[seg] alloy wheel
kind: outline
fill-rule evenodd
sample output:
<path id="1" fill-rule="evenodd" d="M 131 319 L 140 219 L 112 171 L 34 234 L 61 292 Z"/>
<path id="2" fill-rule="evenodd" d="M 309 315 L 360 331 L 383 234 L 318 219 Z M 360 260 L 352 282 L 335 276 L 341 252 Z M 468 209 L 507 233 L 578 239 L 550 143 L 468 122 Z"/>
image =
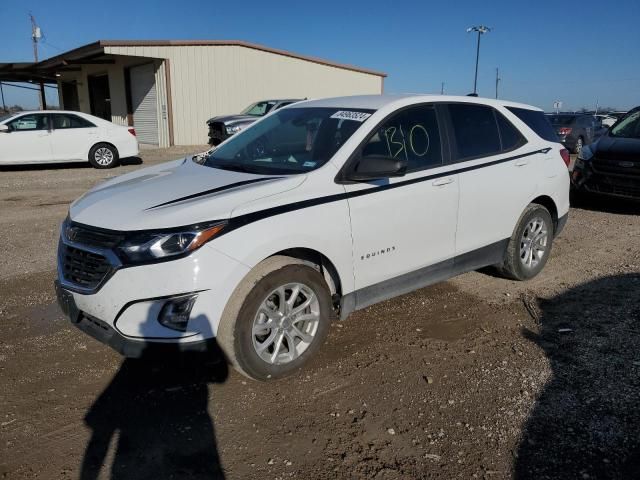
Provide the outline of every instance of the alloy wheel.
<path id="1" fill-rule="evenodd" d="M 262 302 L 254 318 L 252 329 L 252 341 L 255 351 L 262 360 L 270 364 L 285 364 L 295 360 L 311 345 L 315 338 L 320 320 L 320 308 L 317 296 L 311 288 L 301 283 L 288 283 L 273 290 Z"/>
<path id="2" fill-rule="evenodd" d="M 113 153 L 110 149 L 105 147 L 102 147 L 97 149 L 94 155 L 94 158 L 97 163 L 102 166 L 106 166 L 110 165 L 113 161 L 114 157 Z"/>
<path id="3" fill-rule="evenodd" d="M 537 216 L 529 220 L 522 234 L 520 242 L 520 259 L 525 268 L 532 269 L 536 268 L 547 252 L 548 238 L 548 228 L 543 218 Z"/>

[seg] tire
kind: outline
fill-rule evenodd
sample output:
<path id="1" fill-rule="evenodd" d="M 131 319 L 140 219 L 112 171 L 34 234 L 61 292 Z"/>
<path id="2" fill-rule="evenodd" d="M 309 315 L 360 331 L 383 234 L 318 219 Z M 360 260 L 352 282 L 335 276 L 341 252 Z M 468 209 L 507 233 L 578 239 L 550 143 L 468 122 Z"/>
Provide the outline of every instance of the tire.
<path id="1" fill-rule="evenodd" d="M 330 293 L 323 275 L 310 264 L 291 257 L 275 256 L 269 258 L 254 268 L 235 290 L 223 313 L 217 333 L 217 341 L 229 361 L 239 372 L 252 379 L 262 381 L 281 378 L 290 375 L 300 368 L 314 355 L 324 342 L 328 334 L 329 326 L 334 314 Z M 291 301 L 297 287 L 299 291 L 294 299 L 293 312 L 304 303 L 310 303 L 297 316 L 281 315 L 287 311 L 281 300 L 283 291 L 285 301 Z"/>
<path id="2" fill-rule="evenodd" d="M 554 227 L 551 215 L 546 208 L 538 204 L 530 204 L 523 212 L 509 241 L 503 263 L 499 267 L 500 273 L 507 278 L 522 281 L 535 277 L 544 267 L 549 257 L 552 246 L 554 231 Z M 531 237 L 532 229 L 535 233 Z"/>
<path id="3" fill-rule="evenodd" d="M 573 153 L 576 154 L 580 154 L 581 151 L 584 145 L 584 141 L 583 137 L 580 136 L 576 141 L 576 145 L 575 145 Z"/>
<path id="4" fill-rule="evenodd" d="M 102 169 L 113 168 L 119 164 L 119 154 L 117 148 L 110 144 L 106 143 L 98 143 L 92 147 L 89 153 L 88 160 L 93 167 L 97 169 Z"/>

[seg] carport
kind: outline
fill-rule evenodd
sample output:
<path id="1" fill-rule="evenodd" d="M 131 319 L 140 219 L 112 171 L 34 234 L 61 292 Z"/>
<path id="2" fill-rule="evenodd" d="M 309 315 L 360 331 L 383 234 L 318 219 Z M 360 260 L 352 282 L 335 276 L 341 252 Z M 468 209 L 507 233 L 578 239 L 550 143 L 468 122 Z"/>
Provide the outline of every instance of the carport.
<path id="1" fill-rule="evenodd" d="M 85 112 L 121 125 L 134 126 L 140 143 L 161 146 L 168 146 L 173 144 L 169 127 L 169 109 L 167 105 L 166 89 L 157 87 L 166 85 L 164 59 L 108 54 L 100 41 L 36 63 L 0 63 L 0 81 L 7 85 L 16 86 L 9 82 L 31 83 L 42 92 L 46 86 L 57 86 L 61 109 Z"/>

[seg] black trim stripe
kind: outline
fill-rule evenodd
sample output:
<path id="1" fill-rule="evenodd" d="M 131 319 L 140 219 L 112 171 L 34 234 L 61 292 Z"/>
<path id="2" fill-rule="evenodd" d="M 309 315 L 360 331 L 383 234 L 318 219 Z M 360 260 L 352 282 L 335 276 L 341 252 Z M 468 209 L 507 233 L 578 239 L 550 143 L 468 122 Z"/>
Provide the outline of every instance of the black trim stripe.
<path id="1" fill-rule="evenodd" d="M 193 194 L 182 197 L 169 201 L 148 208 L 145 210 L 149 210 L 161 207 L 196 198 L 215 194 L 227 190 L 250 184 L 271 180 L 279 179 L 284 177 L 264 177 L 262 178 L 257 178 L 234 183 Z"/>
<path id="2" fill-rule="evenodd" d="M 435 174 L 394 183 L 356 191 L 337 194 L 302 201 L 283 205 L 241 215 L 230 219 L 228 225 L 220 232 L 220 236 L 226 234 L 234 230 L 247 225 L 273 216 L 328 203 L 349 199 L 402 187 L 435 179 L 451 175 L 454 175 L 511 161 L 521 158 L 541 153 L 548 153 L 552 148 L 545 148 L 509 157 L 493 161 L 446 171 Z"/>

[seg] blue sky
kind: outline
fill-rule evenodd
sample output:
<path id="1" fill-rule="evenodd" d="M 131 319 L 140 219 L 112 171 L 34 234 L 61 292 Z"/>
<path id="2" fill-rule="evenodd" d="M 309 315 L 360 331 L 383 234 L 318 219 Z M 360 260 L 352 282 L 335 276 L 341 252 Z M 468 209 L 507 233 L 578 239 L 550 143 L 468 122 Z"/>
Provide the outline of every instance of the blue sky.
<path id="1" fill-rule="evenodd" d="M 481 96 L 494 96 L 495 67 L 499 67 L 502 79 L 499 96 L 551 109 L 554 99 L 562 100 L 566 109 L 594 108 L 595 103 L 624 109 L 640 104 L 640 27 L 640 1 L 596 1 L 451 1 L 304 0 L 288 1 L 269 0 L 213 1 L 140 0 L 97 2 L 82 0 L 24 0 L 12 2 L 0 1 L 0 61 L 31 61 L 32 53 L 28 12 L 34 13 L 46 38 L 40 47 L 42 58 L 100 39 L 238 39 L 387 72 L 385 92 L 439 92 L 441 82 L 445 82 L 445 93 L 464 94 L 472 91 L 476 38 L 465 31 L 469 25 L 486 24 L 494 29 L 482 39 L 478 89 Z M 32 107 L 37 104 L 37 97 L 29 91 L 4 87 L 6 102 Z"/>

